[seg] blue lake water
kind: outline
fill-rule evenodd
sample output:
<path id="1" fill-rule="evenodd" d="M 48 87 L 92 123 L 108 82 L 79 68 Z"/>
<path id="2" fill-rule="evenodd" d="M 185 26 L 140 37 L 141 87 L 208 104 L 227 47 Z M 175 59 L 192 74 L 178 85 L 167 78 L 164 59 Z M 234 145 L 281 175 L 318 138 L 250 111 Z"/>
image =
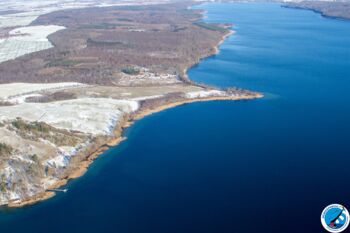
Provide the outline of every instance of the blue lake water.
<path id="1" fill-rule="evenodd" d="M 193 232 L 252 232 L 256 233 L 323 232 L 319 216 L 325 206 L 332 203 L 340 203 L 350 208 L 350 95 L 350 22 L 328 19 L 309 11 L 282 8 L 277 4 L 205 4 L 197 7 L 208 11 L 206 22 L 232 22 L 237 33 L 222 44 L 220 54 L 206 60 L 189 71 L 190 79 L 222 87 L 236 86 L 266 93 L 266 98 L 254 101 L 197 103 L 168 110 L 143 119 L 127 130 L 128 140 L 103 155 L 94 163 L 85 176 L 68 184 L 69 192 L 34 206 L 13 210 L 3 210 L 0 214 L 0 232 L 46 232 L 55 233 L 66 232 L 168 233 Z"/>

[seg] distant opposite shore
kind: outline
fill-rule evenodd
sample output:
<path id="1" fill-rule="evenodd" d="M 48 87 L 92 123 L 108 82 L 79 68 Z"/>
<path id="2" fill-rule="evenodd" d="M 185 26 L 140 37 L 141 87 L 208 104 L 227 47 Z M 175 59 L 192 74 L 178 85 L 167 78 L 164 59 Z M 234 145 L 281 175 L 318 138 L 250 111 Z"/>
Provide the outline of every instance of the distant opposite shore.
<path id="1" fill-rule="evenodd" d="M 317 13 L 320 13 L 322 16 L 330 18 L 339 19 L 350 20 L 350 2 L 342 2 L 314 1 L 303 1 L 301 2 L 290 2 L 283 5 L 283 7 L 299 9 L 311 10 Z"/>

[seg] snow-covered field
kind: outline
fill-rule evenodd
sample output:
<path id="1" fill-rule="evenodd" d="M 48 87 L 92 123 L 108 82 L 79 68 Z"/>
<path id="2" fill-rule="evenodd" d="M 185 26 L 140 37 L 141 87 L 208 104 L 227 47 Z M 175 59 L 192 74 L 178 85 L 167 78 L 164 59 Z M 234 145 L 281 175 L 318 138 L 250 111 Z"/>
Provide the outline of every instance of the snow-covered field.
<path id="1" fill-rule="evenodd" d="M 48 41 L 47 36 L 57 31 L 65 29 L 65 27 L 53 25 L 48 25 L 46 26 L 37 26 L 25 27 L 17 28 L 9 32 L 10 37 L 0 41 L 0 63 L 6 61 L 11 60 L 24 55 L 27 54 L 47 49 L 48 49 L 54 46 Z"/>
<path id="2" fill-rule="evenodd" d="M 28 25 L 41 15 L 60 10 L 93 7 L 123 6 L 128 5 L 142 5 L 159 4 L 168 2 L 168 0 L 121 0 L 117 1 L 111 0 L 27 0 L 29 1 L 24 0 L 20 1 L 16 0 L 1 0 L 0 5 L 0 11 L 7 11 L 9 10 L 24 11 L 22 12 L 4 15 L 0 15 L 0 28 L 9 27 L 27 26 Z"/>
<path id="3" fill-rule="evenodd" d="M 130 99 L 130 100 L 139 101 L 153 99 L 155 99 L 163 97 L 165 95 L 151 95 L 153 96 L 138 97 Z"/>
<path id="4" fill-rule="evenodd" d="M 141 5 L 165 3 L 168 0 L 147 0 L 149 1 L 141 0 L 121 0 L 117 2 L 110 0 L 64 0 L 60 1 L 56 0 L 34 0 L 26 1 L 4 0 L 0 2 L 0 11 L 19 11 L 11 14 L 0 15 L 0 28 L 27 26 L 41 15 L 60 10 L 91 7 L 101 7 L 129 5 Z M 10 32 L 10 37 L 5 39 L 0 37 L 0 63 L 6 61 L 14 59 L 23 55 L 51 48 L 52 44 L 47 40 L 47 36 L 59 30 L 65 29 L 64 27 L 52 25 L 47 26 L 35 26 L 18 28 Z M 16 32 L 25 33 L 27 34 L 20 34 Z"/>
<path id="5" fill-rule="evenodd" d="M 87 86 L 87 85 L 79 83 L 73 82 L 64 82 L 62 83 L 50 83 L 46 84 L 42 83 L 35 84 L 27 83 L 21 83 L 1 84 L 0 87 L 0 100 L 11 100 L 19 97 L 23 95 L 28 95 L 37 92 L 49 90 L 57 90 L 75 87 L 78 87 Z"/>
<path id="6" fill-rule="evenodd" d="M 59 10 L 79 8 L 100 5 L 93 0 L 88 1 L 62 0 L 39 0 L 22 1 L 10 0 L 1 1 L 0 10 L 4 11 L 9 10 L 24 11 L 17 13 L 4 15 L 0 15 L 0 27 L 10 27 L 27 26 L 41 15 L 45 14 Z"/>
<path id="7" fill-rule="evenodd" d="M 25 12 L 23 13 L 19 13 L 8 15 L 0 16 L 0 28 L 11 27 L 24 26 L 28 25 L 37 18 L 40 14 L 37 12 Z"/>
<path id="8" fill-rule="evenodd" d="M 0 107 L 0 121 L 12 119 L 19 117 L 30 122 L 39 120 L 55 127 L 70 130 L 74 130 L 93 135 L 107 135 L 111 134 L 114 128 L 124 114 L 134 112 L 139 108 L 139 101 L 143 100 L 159 98 L 164 95 L 150 95 L 134 98 L 123 97 L 123 99 L 101 98 L 95 98 L 87 97 L 70 100 L 66 100 L 47 103 L 26 103 L 25 98 L 29 96 L 39 96 L 41 91 L 51 91 L 62 90 L 75 87 L 80 88 L 85 88 L 84 84 L 76 83 L 71 83 L 35 84 L 17 83 L 0 85 L 0 98 L 15 104 L 14 106 L 4 106 Z M 184 94 L 186 98 L 200 98 L 216 96 L 226 96 L 227 92 L 216 90 L 204 90 L 188 92 Z"/>
<path id="9" fill-rule="evenodd" d="M 52 25 L 47 25 L 43 26 L 33 26 L 23 27 L 17 28 L 9 32 L 10 38 L 17 41 L 27 41 L 32 42 L 30 41 L 44 42 L 48 42 L 47 36 L 57 31 L 65 29 L 66 28 L 62 26 Z"/>
<path id="10" fill-rule="evenodd" d="M 130 113 L 136 111 L 138 108 L 138 102 L 130 100 L 118 100 L 106 98 L 86 98 L 82 99 L 79 99 L 60 101 L 49 103 L 24 103 L 13 106 L 8 106 L 0 107 L 0 121 L 11 119 L 15 119 L 18 117 L 31 122 L 39 120 L 55 127 L 70 130 L 74 130 L 93 135 L 110 135 L 122 116 L 126 113 Z"/>

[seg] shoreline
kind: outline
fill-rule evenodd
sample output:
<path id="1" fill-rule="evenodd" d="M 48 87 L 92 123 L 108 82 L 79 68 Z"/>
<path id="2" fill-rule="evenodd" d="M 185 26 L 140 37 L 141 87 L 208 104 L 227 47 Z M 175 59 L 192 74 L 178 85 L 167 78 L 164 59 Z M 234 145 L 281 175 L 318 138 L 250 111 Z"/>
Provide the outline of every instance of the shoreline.
<path id="1" fill-rule="evenodd" d="M 231 29 L 230 30 L 229 28 L 228 33 L 226 33 L 214 48 L 215 54 L 214 54 L 211 56 L 219 54 L 220 52 L 220 51 L 219 47 L 224 43 L 227 38 L 236 33 L 237 32 Z"/>
<path id="2" fill-rule="evenodd" d="M 153 114 L 169 109 L 180 106 L 184 105 L 198 102 L 221 101 L 230 101 L 249 100 L 261 98 L 264 96 L 259 93 L 253 93 L 253 94 L 241 96 L 225 96 L 211 97 L 192 99 L 186 99 L 161 105 L 150 109 L 146 109 L 142 111 L 138 111 L 126 120 L 122 121 L 120 126 L 115 131 L 115 135 L 121 135 L 109 140 L 103 145 L 93 152 L 88 155 L 71 174 L 59 180 L 54 184 L 48 188 L 48 190 L 57 189 L 62 187 L 66 185 L 71 180 L 79 178 L 83 176 L 87 171 L 89 167 L 98 157 L 111 148 L 117 146 L 122 142 L 127 139 L 123 134 L 124 130 L 132 126 L 135 122 Z M 57 194 L 52 191 L 46 191 L 23 201 L 19 201 L 11 202 L 6 205 L 9 208 L 16 208 L 23 207 L 35 204 L 39 202 L 44 201 L 53 197 Z"/>
<path id="3" fill-rule="evenodd" d="M 183 81 L 188 83 L 202 87 L 208 87 L 208 85 L 201 84 L 194 82 L 191 80 L 189 78 L 187 74 L 188 70 L 189 70 L 199 64 L 200 64 L 201 61 L 217 55 L 220 53 L 220 49 L 219 47 L 224 43 L 227 38 L 236 33 L 237 32 L 231 29 L 228 29 L 227 33 L 225 33 L 214 47 L 212 47 L 212 48 L 214 52 L 212 53 L 210 53 L 206 56 L 200 59 L 196 62 L 188 67 L 187 67 L 182 70 L 183 74 Z"/>

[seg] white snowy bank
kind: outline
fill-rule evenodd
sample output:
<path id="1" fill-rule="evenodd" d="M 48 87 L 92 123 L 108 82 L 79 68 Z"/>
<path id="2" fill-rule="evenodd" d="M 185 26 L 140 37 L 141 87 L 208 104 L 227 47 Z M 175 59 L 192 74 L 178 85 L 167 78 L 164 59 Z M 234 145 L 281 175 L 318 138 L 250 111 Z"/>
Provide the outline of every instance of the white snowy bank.
<path id="1" fill-rule="evenodd" d="M 189 99 L 198 98 L 215 97 L 222 96 L 227 96 L 227 93 L 224 91 L 214 90 L 211 90 L 207 91 L 202 91 L 190 92 L 186 93 L 186 98 L 191 98 Z"/>

